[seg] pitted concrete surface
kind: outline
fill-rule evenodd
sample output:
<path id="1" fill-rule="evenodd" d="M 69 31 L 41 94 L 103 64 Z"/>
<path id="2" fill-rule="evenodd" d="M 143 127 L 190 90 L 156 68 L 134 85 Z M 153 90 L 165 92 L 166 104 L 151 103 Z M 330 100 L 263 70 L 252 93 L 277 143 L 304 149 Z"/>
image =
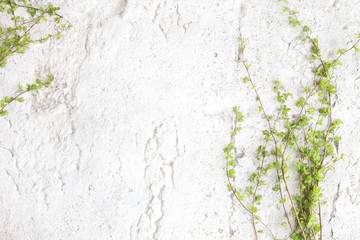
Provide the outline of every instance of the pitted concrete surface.
<path id="1" fill-rule="evenodd" d="M 28 95 L 25 103 L 12 105 L 9 109 L 10 115 L 0 118 L 0 240 L 88 240 L 92 239 L 143 240 L 177 240 L 254 239 L 249 215 L 232 199 L 227 190 L 222 148 L 228 143 L 233 122 L 232 107 L 236 104 L 246 115 L 245 128 L 237 142 L 244 155 L 241 161 L 242 179 L 246 180 L 256 164 L 253 154 L 260 142 L 263 119 L 257 114 L 253 92 L 240 82 L 245 72 L 236 62 L 239 46 L 237 37 L 241 34 L 247 42 L 247 59 L 252 65 L 252 73 L 268 108 L 275 101 L 271 86 L 274 79 L 279 78 L 293 94 L 300 93 L 305 85 L 312 80 L 309 58 L 310 46 L 297 39 L 301 31 L 288 25 L 288 16 L 281 11 L 281 4 L 276 1 L 250 0 L 217 1 L 133 0 L 85 1 L 61 0 L 52 2 L 61 7 L 61 13 L 75 26 L 60 40 L 33 46 L 27 53 L 9 58 L 8 66 L 0 70 L 1 96 L 11 95 L 15 91 L 18 83 L 30 83 L 37 77 L 53 73 L 56 80 L 51 87 L 37 95 Z M 343 59 L 344 65 L 336 72 L 338 91 L 334 114 L 346 122 L 341 130 L 343 138 L 338 150 L 348 154 L 346 161 L 338 163 L 324 185 L 327 204 L 324 208 L 324 239 L 349 240 L 360 240 L 360 100 L 360 56 L 352 52 Z M 360 33 L 360 3 L 356 0 L 336 0 L 322 1 L 300 0 L 289 4 L 299 10 L 299 17 L 304 23 L 313 27 L 313 36 L 317 36 L 325 58 L 333 56 L 339 48 L 346 48 L 355 40 L 354 33 Z M 274 213 L 262 215 L 272 228 L 278 229 L 283 214 L 276 208 Z M 262 208 L 275 208 L 277 200 L 265 200 Z M 277 230 L 277 235 L 282 238 L 285 231 Z M 260 239 L 270 239 L 265 233 Z"/>

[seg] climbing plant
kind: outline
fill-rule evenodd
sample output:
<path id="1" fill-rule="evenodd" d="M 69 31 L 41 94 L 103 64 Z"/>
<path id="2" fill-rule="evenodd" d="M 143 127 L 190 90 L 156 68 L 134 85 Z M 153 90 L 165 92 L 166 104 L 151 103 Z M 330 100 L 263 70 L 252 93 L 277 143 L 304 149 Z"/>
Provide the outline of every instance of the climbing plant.
<path id="1" fill-rule="evenodd" d="M 340 61 L 343 56 L 351 51 L 359 52 L 360 34 L 356 34 L 356 39 L 352 45 L 347 48 L 337 50 L 337 54 L 329 59 L 323 58 L 318 39 L 313 36 L 313 30 L 298 19 L 298 10 L 289 8 L 286 0 L 278 0 L 284 3 L 283 12 L 289 14 L 289 24 L 301 32 L 299 37 L 306 46 L 310 45 L 313 80 L 304 88 L 301 96 L 294 96 L 292 92 L 287 90 L 281 81 L 275 79 L 273 88 L 274 96 L 274 102 L 277 106 L 276 112 L 270 112 L 264 107 L 264 103 L 252 74 L 251 66 L 246 59 L 245 52 L 246 43 L 243 37 L 239 37 L 240 55 L 238 62 L 242 65 L 245 75 L 242 80 L 254 94 L 255 100 L 258 104 L 257 110 L 264 118 L 267 127 L 262 131 L 263 139 L 259 145 L 256 153 L 257 165 L 247 184 L 243 183 L 238 187 L 235 180 L 239 173 L 239 160 L 236 156 L 236 136 L 242 131 L 241 124 L 244 120 L 244 116 L 238 107 L 234 107 L 235 123 L 229 144 L 224 148 L 226 164 L 227 187 L 238 203 L 251 215 L 254 232 L 254 238 L 260 239 L 263 233 L 267 232 L 269 237 L 263 239 L 279 239 L 275 230 L 270 227 L 259 211 L 258 206 L 263 202 L 265 197 L 261 194 L 262 190 L 271 189 L 277 193 L 278 199 L 273 201 L 277 202 L 284 216 L 284 220 L 279 227 L 288 229 L 288 236 L 284 239 L 307 240 L 324 239 L 323 232 L 324 225 L 322 207 L 326 202 L 321 185 L 333 169 L 335 163 L 346 158 L 345 154 L 338 154 L 338 147 L 341 137 L 337 131 L 343 123 L 333 112 L 334 105 L 333 100 L 337 93 L 335 70 L 344 64 Z M 270 176 L 275 176 L 275 184 L 267 187 Z M 289 101 L 292 97 L 296 101 Z"/>
<path id="2" fill-rule="evenodd" d="M 45 7 L 38 7 L 26 0 L 0 0 L 0 67 L 5 67 L 9 57 L 15 54 L 22 54 L 26 52 L 32 44 L 39 43 L 44 43 L 51 39 L 58 39 L 62 37 L 62 33 L 72 26 L 57 11 L 61 9 L 50 4 Z M 7 106 L 15 101 L 20 102 L 24 101 L 23 95 L 28 92 L 33 91 L 37 93 L 43 87 L 49 87 L 55 77 L 51 74 L 45 79 L 36 79 L 35 83 L 24 86 L 18 85 L 18 92 L 12 96 L 7 96 L 0 100 L 0 116 L 8 115 Z M 40 35 L 39 27 L 51 28 L 52 30 L 44 35 Z"/>

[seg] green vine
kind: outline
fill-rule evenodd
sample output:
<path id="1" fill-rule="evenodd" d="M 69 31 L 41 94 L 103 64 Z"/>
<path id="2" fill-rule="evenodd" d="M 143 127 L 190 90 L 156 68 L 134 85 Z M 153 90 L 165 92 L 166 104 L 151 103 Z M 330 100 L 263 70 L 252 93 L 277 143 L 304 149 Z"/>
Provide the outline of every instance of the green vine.
<path id="1" fill-rule="evenodd" d="M 15 54 L 23 54 L 28 50 L 31 44 L 38 43 L 43 43 L 53 38 L 58 39 L 62 37 L 62 33 L 71 26 L 58 12 L 59 8 L 50 4 L 46 7 L 39 7 L 35 6 L 26 0 L 0 0 L 0 18 L 2 19 L 0 25 L 0 67 L 5 67 L 9 57 Z M 0 116 L 8 115 L 8 111 L 4 109 L 10 104 L 16 101 L 20 102 L 24 102 L 23 94 L 32 91 L 38 92 L 41 87 L 49 87 L 54 77 L 50 74 L 46 80 L 37 79 L 36 83 L 23 86 L 19 86 L 18 92 L 12 97 L 4 97 L 0 102 Z M 45 25 L 47 22 L 53 28 L 52 32 L 42 36 L 34 37 L 36 28 L 41 25 Z"/>
<path id="2" fill-rule="evenodd" d="M 249 84 L 255 96 L 258 106 L 259 113 L 265 117 L 267 128 L 262 131 L 264 143 L 258 147 L 256 158 L 258 162 L 257 170 L 251 176 L 249 186 L 236 187 L 235 182 L 238 166 L 235 138 L 241 130 L 240 124 L 244 121 L 244 116 L 236 106 L 233 110 L 235 117 L 235 124 L 230 143 L 224 148 L 226 163 L 225 167 L 228 181 L 228 188 L 240 205 L 251 215 L 255 238 L 259 239 L 261 234 L 266 230 L 272 239 L 278 239 L 275 233 L 264 220 L 260 217 L 258 207 L 264 199 L 259 190 L 265 190 L 266 181 L 269 177 L 269 173 L 273 171 L 276 177 L 276 184 L 272 186 L 272 191 L 278 192 L 279 202 L 284 215 L 284 220 L 281 226 L 287 228 L 289 233 L 285 239 L 308 240 L 323 239 L 323 233 L 322 206 L 327 203 L 323 199 L 321 183 L 325 181 L 326 174 L 332 170 L 336 162 L 345 158 L 345 154 L 338 154 L 338 147 L 341 137 L 336 132 L 344 122 L 333 117 L 333 99 L 337 92 L 335 84 L 336 78 L 333 71 L 342 64 L 339 59 L 351 50 L 359 51 L 360 34 L 356 34 L 357 40 L 353 45 L 346 49 L 339 49 L 336 56 L 332 59 L 327 60 L 323 59 L 317 38 L 311 37 L 312 29 L 304 24 L 297 18 L 298 12 L 286 6 L 282 10 L 289 14 L 289 24 L 303 31 L 299 38 L 311 45 L 311 62 L 315 65 L 313 69 L 314 81 L 305 88 L 302 96 L 298 97 L 293 106 L 288 100 L 293 97 L 292 93 L 287 91 L 279 80 L 275 80 L 273 89 L 278 107 L 276 112 L 272 115 L 265 110 L 263 102 L 250 70 L 251 65 L 244 59 L 245 47 L 245 42 L 243 38 L 239 38 L 241 58 L 237 61 L 242 64 L 245 71 L 244 83 Z M 292 189 L 293 182 L 297 183 L 299 189 Z M 279 1 L 287 3 L 286 0 Z"/>

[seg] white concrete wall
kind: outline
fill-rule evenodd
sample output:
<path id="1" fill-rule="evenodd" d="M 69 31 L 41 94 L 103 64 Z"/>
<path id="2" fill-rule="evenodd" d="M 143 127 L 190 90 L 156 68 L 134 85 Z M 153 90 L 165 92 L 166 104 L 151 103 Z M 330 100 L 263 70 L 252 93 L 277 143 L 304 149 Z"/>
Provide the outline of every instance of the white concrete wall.
<path id="1" fill-rule="evenodd" d="M 309 47 L 298 40 L 299 30 L 289 26 L 286 14 L 281 13 L 281 5 L 277 1 L 249 0 L 218 1 L 198 0 L 189 1 L 161 0 L 78 0 L 54 1 L 62 8 L 61 12 L 75 25 L 61 40 L 33 46 L 25 55 L 11 57 L 7 67 L 0 70 L 1 96 L 13 94 L 18 83 L 32 82 L 34 78 L 51 72 L 57 77 L 52 87 L 36 96 L 27 96 L 28 102 L 11 106 L 9 116 L 0 118 L 0 239 L 8 240 L 91 239 L 173 240 L 254 239 L 248 215 L 231 198 L 227 192 L 222 148 L 227 144 L 232 123 L 231 107 L 238 105 L 247 115 L 246 128 L 238 145 L 246 150 L 242 165 L 245 177 L 252 172 L 254 161 L 251 154 L 259 143 L 259 124 L 263 121 L 252 109 L 256 108 L 253 93 L 241 83 L 240 78 L 245 74 L 235 61 L 238 47 L 237 37 L 241 33 L 248 42 L 248 59 L 253 65 L 253 74 L 264 97 L 272 101 L 273 95 L 269 88 L 275 78 L 281 79 L 294 93 L 301 92 L 302 87 L 310 78 L 308 55 Z M 360 115 L 360 56 L 352 53 L 344 58 L 345 65 L 337 72 L 339 93 L 335 109 L 345 122 L 340 150 L 349 153 L 347 160 L 338 164 L 325 186 L 329 204 L 324 207 L 324 223 L 325 239 L 350 240 L 360 239 Z M 350 44 L 354 39 L 354 33 L 360 33 L 360 2 L 356 0 L 334 0 L 322 1 L 300 0 L 293 3 L 300 10 L 300 19 L 313 27 L 314 35 L 319 37 L 325 57 Z M 278 216 L 265 216 L 275 228 Z M 263 206 L 271 206 L 271 200 Z"/>

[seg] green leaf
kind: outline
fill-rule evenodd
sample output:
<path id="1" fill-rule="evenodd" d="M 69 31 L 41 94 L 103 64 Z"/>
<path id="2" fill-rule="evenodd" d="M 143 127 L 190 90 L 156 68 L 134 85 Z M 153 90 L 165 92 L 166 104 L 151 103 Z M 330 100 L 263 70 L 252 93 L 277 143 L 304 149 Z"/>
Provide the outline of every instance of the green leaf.
<path id="1" fill-rule="evenodd" d="M 277 184 L 272 188 L 273 192 L 274 190 L 275 192 L 280 190 L 280 188 L 279 184 Z"/>
<path id="2" fill-rule="evenodd" d="M 8 115 L 8 111 L 4 110 L 2 111 L 0 111 L 0 116 L 4 116 Z"/>
<path id="3" fill-rule="evenodd" d="M 302 97 L 296 102 L 296 106 L 299 107 L 304 107 L 307 103 L 304 97 Z"/>
<path id="4" fill-rule="evenodd" d="M 304 41 L 307 40 L 307 36 L 303 35 L 302 35 L 298 38 Z"/>
<path id="5" fill-rule="evenodd" d="M 233 160 L 229 162 L 229 165 L 235 167 L 237 165 L 237 161 L 235 160 Z"/>
<path id="6" fill-rule="evenodd" d="M 258 212 L 258 208 L 255 206 L 251 206 L 251 212 L 253 213 L 257 213 Z"/>
<path id="7" fill-rule="evenodd" d="M 300 21 L 293 17 L 290 17 L 289 20 L 290 24 L 294 26 L 294 27 L 297 26 L 301 26 L 302 25 Z"/>
<path id="8" fill-rule="evenodd" d="M 323 123 L 323 119 L 320 119 L 319 122 L 318 120 L 316 124 L 318 125 L 322 125 Z"/>
<path id="9" fill-rule="evenodd" d="M 339 54 L 344 54 L 346 51 L 346 49 L 338 49 L 337 52 Z"/>
<path id="10" fill-rule="evenodd" d="M 244 38 L 243 40 L 242 36 L 239 36 L 238 39 L 241 45 L 244 45 L 245 43 Z"/>
<path id="11" fill-rule="evenodd" d="M 310 32 L 313 30 L 308 26 L 304 26 L 303 29 L 305 32 Z"/>
<path id="12" fill-rule="evenodd" d="M 233 107 L 233 111 L 235 114 L 239 113 L 239 110 L 237 106 L 235 106 Z"/>
<path id="13" fill-rule="evenodd" d="M 235 169 L 231 169 L 227 172 L 229 173 L 229 177 L 233 179 L 237 178 L 236 177 L 236 170 Z"/>
<path id="14" fill-rule="evenodd" d="M 255 198 L 255 202 L 258 202 L 262 200 L 262 195 L 257 195 Z"/>
<path id="15" fill-rule="evenodd" d="M 310 115 L 313 115 L 315 112 L 315 108 L 314 107 L 310 107 L 307 111 Z"/>
<path id="16" fill-rule="evenodd" d="M 274 162 L 273 165 L 275 169 L 280 169 L 281 168 L 281 164 L 278 160 Z"/>
<path id="17" fill-rule="evenodd" d="M 331 108 L 329 107 L 322 107 L 324 108 L 319 108 L 319 113 L 320 111 L 321 115 L 326 116 L 330 115 L 331 111 Z"/>
<path id="18" fill-rule="evenodd" d="M 242 194 L 238 191 L 235 192 L 237 198 L 241 201 L 245 201 L 246 200 L 246 196 L 242 195 L 240 195 Z"/>
<path id="19" fill-rule="evenodd" d="M 247 187 L 246 190 L 246 194 L 251 195 L 255 194 L 254 193 L 254 191 L 253 187 Z"/>
<path id="20" fill-rule="evenodd" d="M 311 86 L 308 86 L 307 88 L 306 86 L 305 93 L 310 93 L 312 91 L 312 87 Z"/>

